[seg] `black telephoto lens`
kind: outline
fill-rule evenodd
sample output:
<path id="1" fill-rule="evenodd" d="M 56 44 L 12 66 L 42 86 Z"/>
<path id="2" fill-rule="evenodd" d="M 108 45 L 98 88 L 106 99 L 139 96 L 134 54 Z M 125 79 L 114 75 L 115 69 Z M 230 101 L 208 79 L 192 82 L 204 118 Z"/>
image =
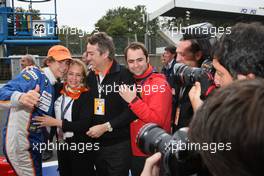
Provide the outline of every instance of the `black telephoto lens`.
<path id="1" fill-rule="evenodd" d="M 201 68 L 191 67 L 186 65 L 182 63 L 176 63 L 174 66 L 174 72 L 176 84 L 179 84 L 181 86 L 190 86 L 194 85 L 195 82 L 199 80 L 199 76 L 200 76 L 202 71 Z"/>
<path id="2" fill-rule="evenodd" d="M 172 135 L 168 134 L 165 130 L 161 128 L 156 124 L 152 123 L 148 123 L 142 127 L 137 135 L 136 141 L 139 148 L 146 154 L 153 154 L 157 152 L 161 152 L 162 154 L 161 165 L 162 169 L 162 175 L 171 176 L 177 175 L 182 176 L 189 176 L 196 173 L 207 173 L 207 169 L 205 168 L 198 152 L 194 150 L 191 150 L 187 148 L 189 142 L 187 134 L 187 130 L 183 128 L 177 131 Z M 203 174 L 203 176 L 207 176 L 211 174 Z"/>
<path id="3" fill-rule="evenodd" d="M 164 154 L 166 149 L 164 147 L 166 143 L 170 141 L 171 137 L 166 131 L 161 128 L 156 124 L 152 123 L 148 123 L 141 128 L 136 138 L 138 147 L 146 154 L 152 154 L 159 151 L 160 152 Z"/>

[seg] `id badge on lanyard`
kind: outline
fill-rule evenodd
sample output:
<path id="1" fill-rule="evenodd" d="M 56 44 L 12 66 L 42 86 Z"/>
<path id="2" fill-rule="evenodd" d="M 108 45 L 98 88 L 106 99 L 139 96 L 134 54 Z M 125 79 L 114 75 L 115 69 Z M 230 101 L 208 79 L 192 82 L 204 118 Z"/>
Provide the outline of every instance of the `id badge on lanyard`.
<path id="1" fill-rule="evenodd" d="M 105 99 L 97 98 L 95 98 L 94 101 L 94 114 L 97 115 L 105 115 Z"/>
<path id="2" fill-rule="evenodd" d="M 97 80 L 98 88 L 99 98 L 95 98 L 94 101 L 94 114 L 97 115 L 105 115 L 105 99 L 101 98 L 102 91 L 102 87 L 99 79 L 97 76 Z"/>

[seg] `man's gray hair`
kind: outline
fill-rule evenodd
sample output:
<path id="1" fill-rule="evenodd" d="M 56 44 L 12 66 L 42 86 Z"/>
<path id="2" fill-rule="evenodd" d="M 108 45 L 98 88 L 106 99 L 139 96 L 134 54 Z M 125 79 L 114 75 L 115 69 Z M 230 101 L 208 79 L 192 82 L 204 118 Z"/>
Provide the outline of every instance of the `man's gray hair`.
<path id="1" fill-rule="evenodd" d="M 35 56 L 28 54 L 25 55 L 21 57 L 31 62 L 33 64 L 31 65 L 36 65 L 37 63 L 36 64 L 36 60 Z"/>

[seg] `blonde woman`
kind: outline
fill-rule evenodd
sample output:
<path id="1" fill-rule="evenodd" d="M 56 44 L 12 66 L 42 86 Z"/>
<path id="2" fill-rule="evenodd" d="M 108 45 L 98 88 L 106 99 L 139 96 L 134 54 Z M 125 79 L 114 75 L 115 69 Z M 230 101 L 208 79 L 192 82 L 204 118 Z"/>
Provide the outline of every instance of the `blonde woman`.
<path id="1" fill-rule="evenodd" d="M 92 150 L 98 150 L 100 147 L 93 143 L 92 139 L 88 137 L 85 133 L 88 130 L 92 123 L 91 118 L 93 111 L 92 100 L 90 95 L 90 91 L 85 85 L 84 81 L 87 73 L 86 66 L 79 60 L 73 59 L 69 67 L 68 73 L 66 75 L 66 80 L 59 90 L 60 95 L 55 102 L 54 108 L 56 118 L 48 116 L 37 117 L 36 120 L 42 126 L 57 126 L 57 139 L 58 137 L 57 149 L 59 168 L 60 176 L 66 176 L 81 175 L 85 174 L 90 176 L 94 175 L 94 168 L 93 161 Z M 62 143 L 64 145 L 58 145 Z"/>

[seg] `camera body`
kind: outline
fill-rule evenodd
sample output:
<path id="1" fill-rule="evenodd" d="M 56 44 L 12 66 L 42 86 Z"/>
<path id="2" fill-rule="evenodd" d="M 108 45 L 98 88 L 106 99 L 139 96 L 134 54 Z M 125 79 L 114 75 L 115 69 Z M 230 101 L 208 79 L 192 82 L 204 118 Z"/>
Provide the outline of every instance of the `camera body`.
<path id="1" fill-rule="evenodd" d="M 214 76 L 214 69 L 212 65 L 212 62 L 208 60 L 205 60 L 202 65 L 201 68 L 195 67 L 191 67 L 182 63 L 176 63 L 174 66 L 174 82 L 178 85 L 182 87 L 193 86 L 195 83 L 197 81 L 201 83 L 201 99 L 203 99 L 204 100 L 212 90 L 216 87 L 214 81 L 213 74 Z"/>
<path id="2" fill-rule="evenodd" d="M 165 131 L 157 125 L 153 123 L 148 123 L 141 128 L 137 136 L 137 144 L 141 151 L 147 154 L 153 154 L 157 152 L 162 152 L 162 162 L 161 162 L 163 169 L 164 175 L 179 176 L 186 176 L 194 174 L 199 173 L 204 170 L 205 170 L 204 165 L 198 152 L 194 150 L 188 149 L 182 146 L 188 146 L 189 141 L 187 136 L 187 132 L 186 128 L 181 129 L 175 132 L 172 136 Z"/>

